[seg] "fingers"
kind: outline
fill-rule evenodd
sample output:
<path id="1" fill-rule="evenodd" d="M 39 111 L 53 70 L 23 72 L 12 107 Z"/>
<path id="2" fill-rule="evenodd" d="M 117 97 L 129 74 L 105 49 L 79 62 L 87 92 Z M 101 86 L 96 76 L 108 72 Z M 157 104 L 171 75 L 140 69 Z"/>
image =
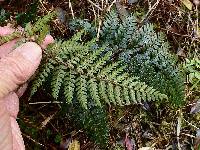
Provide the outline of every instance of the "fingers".
<path id="1" fill-rule="evenodd" d="M 31 42 L 26 42 L 28 43 L 23 44 L 17 48 L 12 52 L 5 57 L 3 57 L 0 61 L 0 98 L 2 98 L 4 97 L 12 91 L 16 89 L 20 84 L 22 84 L 28 80 L 35 71 L 37 67 L 38 67 L 42 57 L 42 52 L 40 46 L 35 43 Z"/>
<path id="2" fill-rule="evenodd" d="M 0 36 L 5 36 L 10 34 L 14 32 L 15 30 L 8 25 L 7 26 L 1 27 L 0 28 Z"/>
<path id="3" fill-rule="evenodd" d="M 4 98 L 3 97 L 4 106 L 6 107 L 7 111 L 10 115 L 11 116 L 16 119 L 17 117 L 18 111 L 19 113 L 19 99 L 17 95 L 15 94 L 17 93 L 12 93 L 10 94 Z"/>
<path id="4" fill-rule="evenodd" d="M 12 117 L 10 117 L 11 123 L 12 134 L 12 138 L 13 144 L 12 143 L 14 150 L 25 150 L 24 142 L 23 140 L 19 126 L 17 123 L 16 119 Z"/>
<path id="5" fill-rule="evenodd" d="M 0 58 L 4 57 L 6 55 L 12 51 L 17 41 L 17 39 L 13 40 L 4 44 L 0 46 Z M 0 27 L 0 37 L 3 36 L 5 36 L 11 34 L 15 31 L 14 29 L 9 26 L 11 25 L 6 25 L 8 26 Z"/>
<path id="6" fill-rule="evenodd" d="M 20 38 L 13 40 L 4 44 L 0 46 L 0 58 L 4 57 L 5 56 L 13 50 L 15 45 L 16 45 L 16 43 L 19 39 Z M 16 30 L 10 27 L 9 23 L 7 26 L 1 27 L 0 28 L 0 37 L 3 36 L 5 36 L 11 34 L 15 31 L 23 32 L 25 30 L 21 27 L 18 27 Z M 52 36 L 51 35 L 47 35 L 44 40 L 40 46 L 44 49 L 50 44 L 54 42 L 54 40 Z"/>
<path id="7" fill-rule="evenodd" d="M 16 38 L 15 40 L 13 40 L 4 44 L 0 46 L 0 60 L 3 56 L 4 57 L 13 50 L 16 44 L 17 40 Z"/>
<path id="8" fill-rule="evenodd" d="M 0 101 L 0 149 L 4 150 L 2 149 L 11 150 L 13 147 L 12 136 L 12 132 L 10 120 L 10 116 L 5 107 L 6 106 L 2 104 L 3 102 L 4 101 Z"/>
<path id="9" fill-rule="evenodd" d="M 24 83 L 16 92 L 17 96 L 20 98 L 24 93 L 28 86 L 28 83 Z"/>
<path id="10" fill-rule="evenodd" d="M 2 102 L 1 100 L 0 102 L 0 135 L 0 149 L 3 150 L 14 150 L 12 149 L 19 150 L 23 150 L 25 149 L 23 139 L 18 125 L 15 118 L 11 117 L 10 116 L 5 107 L 1 104 Z"/>

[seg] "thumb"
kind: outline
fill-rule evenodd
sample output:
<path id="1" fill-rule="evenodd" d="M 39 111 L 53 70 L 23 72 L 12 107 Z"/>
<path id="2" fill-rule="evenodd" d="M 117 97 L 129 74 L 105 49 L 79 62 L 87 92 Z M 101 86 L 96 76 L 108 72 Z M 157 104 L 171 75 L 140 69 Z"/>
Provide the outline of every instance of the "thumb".
<path id="1" fill-rule="evenodd" d="M 22 84 L 28 80 L 38 67 L 42 57 L 42 51 L 40 47 L 40 46 L 33 42 L 28 42 L 24 44 L 23 44 L 17 48 L 5 57 L 4 56 L 1 60 L 0 58 L 0 99 L 4 97 L 12 91 L 16 89 L 20 84 Z"/>

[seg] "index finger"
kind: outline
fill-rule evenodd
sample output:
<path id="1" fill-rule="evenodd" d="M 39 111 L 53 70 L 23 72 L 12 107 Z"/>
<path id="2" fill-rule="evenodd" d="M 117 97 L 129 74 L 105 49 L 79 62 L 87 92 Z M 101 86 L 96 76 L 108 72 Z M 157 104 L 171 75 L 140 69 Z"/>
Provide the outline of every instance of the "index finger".
<path id="1" fill-rule="evenodd" d="M 13 40 L 8 42 L 0 46 L 0 60 L 3 56 L 4 57 L 13 50 L 18 40 L 19 39 L 15 39 Z"/>
<path id="2" fill-rule="evenodd" d="M 15 30 L 13 29 L 8 25 L 7 26 L 1 27 L 0 28 L 0 36 L 5 36 L 13 33 Z"/>

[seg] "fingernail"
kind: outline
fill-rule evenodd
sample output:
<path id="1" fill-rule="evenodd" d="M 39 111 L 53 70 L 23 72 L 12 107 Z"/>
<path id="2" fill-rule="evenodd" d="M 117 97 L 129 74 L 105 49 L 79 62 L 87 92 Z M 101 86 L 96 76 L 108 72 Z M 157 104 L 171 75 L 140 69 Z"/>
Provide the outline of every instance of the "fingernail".
<path id="1" fill-rule="evenodd" d="M 52 36 L 51 35 L 47 35 L 41 45 L 41 46 L 44 50 L 49 44 L 54 43 L 54 40 Z"/>
<path id="2" fill-rule="evenodd" d="M 42 55 L 42 51 L 40 47 L 40 46 L 33 42 L 28 42 L 20 46 L 15 50 L 19 52 L 20 52 L 26 59 L 34 63 L 36 62 L 34 61 L 39 61 L 41 59 Z"/>

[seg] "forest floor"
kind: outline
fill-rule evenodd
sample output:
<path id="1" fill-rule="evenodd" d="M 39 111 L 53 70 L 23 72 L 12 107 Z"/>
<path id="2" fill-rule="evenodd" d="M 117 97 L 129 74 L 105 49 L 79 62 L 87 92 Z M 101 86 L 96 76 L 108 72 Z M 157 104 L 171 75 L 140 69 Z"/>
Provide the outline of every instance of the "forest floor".
<path id="1" fill-rule="evenodd" d="M 111 147 L 117 143 L 121 149 L 125 149 L 124 144 L 130 143 L 134 143 L 132 149 L 138 149 L 144 147 L 159 149 L 197 149 L 200 142 L 200 116 L 199 112 L 200 108 L 198 104 L 200 100 L 200 93 L 198 85 L 194 88 L 186 78 L 185 84 L 186 88 L 185 92 L 186 102 L 183 106 L 178 109 L 168 105 L 162 104 L 158 107 L 154 104 L 150 104 L 150 108 L 146 109 L 141 105 L 135 105 L 127 106 L 119 112 L 113 108 L 109 108 L 109 115 L 110 121 L 113 127 L 110 133 L 109 145 Z M 67 149 L 71 141 L 80 143 L 81 150 L 94 149 L 98 149 L 97 145 L 89 139 L 82 129 L 77 130 L 76 123 L 71 121 L 69 117 L 62 114 L 63 112 L 59 103 L 47 103 L 53 99 L 43 91 L 41 91 L 29 101 L 29 90 L 28 90 L 21 99 L 19 119 L 18 120 L 27 149 Z M 127 11 L 136 13 L 140 16 L 145 16 L 144 20 L 140 20 L 142 26 L 142 21 L 150 22 L 156 25 L 156 31 L 160 31 L 166 34 L 171 46 L 171 52 L 175 54 L 179 57 L 180 63 L 184 63 L 186 58 L 199 57 L 200 51 L 200 28 L 199 21 L 200 17 L 199 10 L 200 0 L 189 0 L 121 0 L 121 6 L 126 8 Z M 74 18 L 79 18 L 86 19 L 90 21 L 101 19 L 103 15 L 108 8 L 115 7 L 115 1 L 97 0 L 47 0 L 37 2 L 33 0 L 7 0 L 0 3 L 1 14 L 0 19 L 1 26 L 10 23 L 15 26 L 19 25 L 24 26 L 25 23 L 35 20 L 37 16 L 42 16 L 53 10 L 60 10 L 60 21 L 54 21 L 51 24 L 52 30 L 51 35 L 56 38 L 61 38 L 68 39 L 72 34 L 66 22 Z M 39 101 L 45 103 L 36 103 Z M 130 133 L 125 130 L 130 130 L 131 127 Z"/>

